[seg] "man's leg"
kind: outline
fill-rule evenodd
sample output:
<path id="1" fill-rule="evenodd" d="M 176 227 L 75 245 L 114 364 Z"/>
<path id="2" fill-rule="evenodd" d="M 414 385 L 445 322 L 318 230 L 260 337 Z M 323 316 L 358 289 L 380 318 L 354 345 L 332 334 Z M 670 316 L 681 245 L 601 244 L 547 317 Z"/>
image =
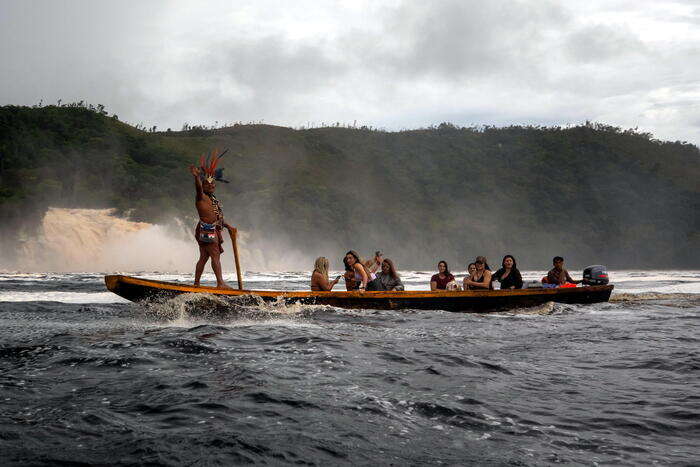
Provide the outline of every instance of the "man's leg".
<path id="1" fill-rule="evenodd" d="M 221 253 L 219 244 L 209 244 L 207 247 L 207 251 L 211 259 L 211 264 L 217 280 L 217 288 L 230 288 L 223 280 L 221 263 L 220 259 Z"/>
<path id="2" fill-rule="evenodd" d="M 199 287 L 202 274 L 207 261 L 209 258 L 209 254 L 206 247 L 199 245 L 200 257 L 196 265 L 194 285 Z"/>

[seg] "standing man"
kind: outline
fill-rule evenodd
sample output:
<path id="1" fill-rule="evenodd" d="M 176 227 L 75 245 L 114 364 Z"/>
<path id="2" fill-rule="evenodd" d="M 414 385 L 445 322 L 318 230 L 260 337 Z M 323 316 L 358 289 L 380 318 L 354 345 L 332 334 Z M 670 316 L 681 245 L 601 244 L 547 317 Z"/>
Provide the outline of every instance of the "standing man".
<path id="1" fill-rule="evenodd" d="M 559 286 L 563 285 L 568 282 L 575 284 L 583 282 L 579 280 L 574 280 L 564 268 L 564 260 L 561 256 L 557 256 L 553 258 L 553 268 L 548 273 L 546 279 L 547 283 L 555 286 Z"/>
<path id="2" fill-rule="evenodd" d="M 219 159 L 226 153 L 217 154 L 218 150 L 214 150 L 210 156 L 205 160 L 203 155 L 200 159 L 200 167 L 190 166 L 190 172 L 194 177 L 196 193 L 195 205 L 199 216 L 199 221 L 195 230 L 195 237 L 199 246 L 200 256 L 196 265 L 194 285 L 199 286 L 202 273 L 207 262 L 211 257 L 211 265 L 216 277 L 218 288 L 231 288 L 223 281 L 220 257 L 223 252 L 222 244 L 223 240 L 221 230 L 225 227 L 235 235 L 236 229 L 225 222 L 221 204 L 214 194 L 216 181 L 229 182 L 221 178 L 223 169 L 216 169 Z"/>

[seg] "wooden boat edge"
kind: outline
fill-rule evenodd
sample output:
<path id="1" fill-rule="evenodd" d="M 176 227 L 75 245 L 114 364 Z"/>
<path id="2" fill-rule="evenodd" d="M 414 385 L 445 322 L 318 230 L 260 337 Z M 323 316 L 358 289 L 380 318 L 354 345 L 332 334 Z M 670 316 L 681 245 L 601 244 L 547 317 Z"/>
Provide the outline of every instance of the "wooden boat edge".
<path id="1" fill-rule="evenodd" d="M 223 289 L 207 286 L 196 286 L 163 281 L 152 280 L 123 275 L 105 275 L 105 283 L 108 290 L 119 295 L 118 290 L 120 283 L 178 293 L 204 293 L 228 296 L 257 295 L 266 298 L 313 298 L 317 297 L 350 299 L 355 298 L 391 298 L 412 299 L 463 297 L 463 298 L 512 297 L 535 295 L 541 296 L 546 295 L 558 296 L 571 294 L 613 291 L 614 285 L 589 286 L 572 288 L 540 288 L 509 290 L 487 290 L 479 291 L 475 290 L 461 291 L 404 291 L 400 292 L 392 291 L 327 291 L 278 291 Z"/>

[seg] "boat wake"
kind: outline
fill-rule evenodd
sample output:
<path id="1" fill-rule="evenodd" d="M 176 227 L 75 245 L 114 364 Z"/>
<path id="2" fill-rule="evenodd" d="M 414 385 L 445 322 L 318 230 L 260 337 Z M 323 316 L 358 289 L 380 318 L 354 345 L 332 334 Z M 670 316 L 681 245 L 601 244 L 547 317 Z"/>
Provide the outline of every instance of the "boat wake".
<path id="1" fill-rule="evenodd" d="M 161 300 L 155 299 L 141 303 L 141 308 L 147 317 L 173 324 L 180 323 L 184 325 L 188 325 L 194 322 L 204 322 L 227 323 L 234 321 L 239 322 L 266 322 L 272 319 L 297 320 L 304 319 L 315 313 L 331 309 L 331 307 L 314 305 L 286 304 L 282 298 L 274 302 L 266 302 L 258 295 L 226 296 L 198 293 L 186 293 L 169 299 Z"/>
<path id="2" fill-rule="evenodd" d="M 657 300 L 684 300 L 682 301 L 698 300 L 698 294 L 688 293 L 672 293 L 650 292 L 642 292 L 640 293 L 614 293 L 610 298 L 609 302 L 633 302 Z"/>

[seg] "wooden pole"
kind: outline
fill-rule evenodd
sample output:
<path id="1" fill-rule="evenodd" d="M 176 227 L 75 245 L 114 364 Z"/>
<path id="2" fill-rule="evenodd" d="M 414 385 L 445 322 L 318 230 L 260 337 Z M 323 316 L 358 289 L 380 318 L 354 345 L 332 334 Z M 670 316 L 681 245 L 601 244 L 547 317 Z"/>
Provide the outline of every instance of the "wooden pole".
<path id="1" fill-rule="evenodd" d="M 229 229 L 229 232 L 232 244 L 236 269 L 238 285 L 238 289 L 242 291 L 243 287 L 242 277 L 239 259 L 239 255 L 237 241 L 237 229 Z"/>

